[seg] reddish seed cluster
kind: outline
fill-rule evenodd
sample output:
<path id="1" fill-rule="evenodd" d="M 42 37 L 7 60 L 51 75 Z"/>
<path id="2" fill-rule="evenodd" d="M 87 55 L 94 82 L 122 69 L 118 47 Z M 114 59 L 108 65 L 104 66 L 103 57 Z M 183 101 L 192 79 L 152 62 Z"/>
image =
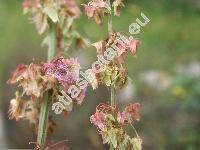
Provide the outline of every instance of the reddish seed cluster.
<path id="1" fill-rule="evenodd" d="M 89 18 L 93 19 L 97 24 L 102 24 L 102 18 L 103 14 L 107 12 L 108 13 L 110 9 L 108 3 L 106 1 L 102 0 L 94 0 L 90 2 L 86 5 L 87 4 L 83 4 L 84 6 L 85 12 L 88 17 Z"/>
<path id="2" fill-rule="evenodd" d="M 110 0 L 93 0 L 91 1 L 87 4 L 83 4 L 85 13 L 88 17 L 90 19 L 94 20 L 97 24 L 101 25 L 103 21 L 103 17 L 105 14 L 109 14 L 113 13 L 111 11 L 112 7 L 114 8 L 114 15 L 119 16 L 120 16 L 120 11 L 123 6 L 124 8 L 123 0 L 116 0 L 114 1 L 112 6 L 111 5 L 109 1 Z"/>
<path id="3" fill-rule="evenodd" d="M 132 55 L 136 55 L 137 49 L 140 43 L 139 40 L 133 38 L 129 39 L 127 36 L 122 34 L 118 32 L 109 34 L 108 38 L 105 39 L 92 44 L 97 50 L 97 53 L 103 55 L 105 51 L 106 51 L 110 48 L 114 49 L 115 50 L 117 54 L 116 59 L 119 62 L 115 62 L 119 64 L 124 63 L 125 55 L 130 51 Z"/>
<path id="4" fill-rule="evenodd" d="M 20 64 L 17 68 L 13 73 L 11 77 L 8 81 L 9 84 L 17 84 L 22 87 L 23 91 L 22 93 L 17 92 L 16 97 L 16 98 L 11 100 L 9 113 L 11 119 L 14 118 L 17 120 L 25 118 L 25 112 L 27 108 L 27 104 L 32 106 L 33 108 L 33 112 L 32 110 L 33 115 L 40 115 L 34 111 L 37 109 L 38 111 L 39 107 L 40 106 L 36 106 L 36 103 L 38 103 L 44 98 L 44 94 L 47 90 L 51 90 L 53 92 L 52 95 L 56 98 L 58 97 L 59 89 L 62 88 L 66 89 L 71 85 L 75 83 L 79 78 L 79 72 L 80 66 L 76 59 L 72 58 L 68 59 L 62 58 L 64 57 L 60 57 L 53 60 L 49 63 L 41 63 L 37 64 L 31 63 L 30 65 L 26 65 Z M 78 104 L 81 104 L 85 96 L 85 92 L 86 90 L 85 88 L 76 99 Z M 23 100 L 23 98 L 22 98 L 25 93 L 28 96 L 30 96 L 30 100 Z M 38 116 L 33 116 L 34 120 L 29 122 L 36 123 L 35 118 L 38 118 Z M 30 103 L 32 101 L 35 103 Z"/>
<path id="5" fill-rule="evenodd" d="M 132 124 L 136 121 L 139 121 L 140 117 L 139 113 L 140 105 L 139 103 L 132 103 L 127 106 L 126 107 L 123 112 L 118 111 L 114 108 L 106 104 L 102 103 L 96 109 L 96 111 L 90 118 L 91 123 L 97 126 L 99 133 L 102 137 L 103 143 L 112 143 L 112 144 L 114 148 L 124 148 L 128 147 L 132 148 L 136 148 L 140 149 L 141 145 L 141 139 L 138 138 L 140 137 L 135 138 L 131 138 L 126 132 L 124 129 L 125 126 Z"/>
<path id="6" fill-rule="evenodd" d="M 68 87 L 69 84 L 74 84 L 79 78 L 79 74 L 80 66 L 77 61 L 78 60 L 73 58 L 67 59 L 63 59 L 65 58 L 61 57 L 57 59 L 55 59 L 50 63 L 45 63 L 44 66 L 44 71 L 46 76 L 49 76 L 54 78 L 58 80 L 64 87 Z"/>
<path id="7" fill-rule="evenodd" d="M 100 129 L 103 130 L 106 125 L 106 117 L 107 115 L 111 115 L 115 116 L 116 113 L 117 115 L 117 119 L 118 123 L 122 125 L 122 126 L 125 125 L 132 123 L 135 121 L 139 121 L 140 119 L 139 111 L 140 109 L 140 104 L 138 103 L 132 103 L 125 107 L 125 110 L 122 112 L 116 112 L 116 110 L 110 106 L 102 103 L 97 108 L 95 114 L 90 117 L 90 121 Z"/>

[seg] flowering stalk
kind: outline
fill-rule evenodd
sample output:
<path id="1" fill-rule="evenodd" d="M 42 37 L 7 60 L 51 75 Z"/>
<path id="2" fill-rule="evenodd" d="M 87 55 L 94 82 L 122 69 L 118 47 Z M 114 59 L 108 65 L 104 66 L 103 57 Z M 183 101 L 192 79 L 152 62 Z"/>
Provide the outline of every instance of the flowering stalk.
<path id="1" fill-rule="evenodd" d="M 49 32 L 50 42 L 48 43 L 50 43 L 48 51 L 48 56 L 47 61 L 49 62 L 55 57 L 56 51 L 56 43 L 57 45 L 56 40 L 56 24 L 54 23 L 50 20 L 49 23 L 50 21 L 49 26 Z"/>
<path id="2" fill-rule="evenodd" d="M 114 86 L 115 85 L 111 85 L 111 102 L 110 102 L 112 107 L 114 108 L 118 107 L 116 105 L 116 90 Z"/>
<path id="3" fill-rule="evenodd" d="M 111 88 L 111 100 L 110 98 L 111 102 L 110 103 L 112 107 L 116 108 L 116 100 L 115 96 L 116 96 L 115 84 L 114 81 L 111 85 L 110 90 Z M 112 34 L 113 30 L 112 23 L 112 11 L 109 15 L 108 13 L 108 34 Z M 110 0 L 108 0 L 109 7 L 111 7 L 111 5 Z"/>
<path id="4" fill-rule="evenodd" d="M 112 11 L 109 15 L 108 13 L 108 30 L 109 34 L 113 32 L 112 23 Z M 110 0 L 108 0 L 108 4 L 110 8 L 111 6 Z"/>
<path id="5" fill-rule="evenodd" d="M 64 58 L 61 54 L 63 53 L 58 54 L 57 51 L 68 50 L 73 40 L 75 40 L 76 46 L 78 48 L 85 48 L 87 41 L 75 30 L 73 22 L 80 17 L 81 13 L 76 3 L 76 0 L 24 0 L 23 5 L 23 10 L 25 14 L 29 13 L 29 18 L 33 24 L 34 23 L 39 34 L 43 34 L 46 35 L 41 45 L 46 45 L 48 48 L 47 62 L 31 63 L 28 65 L 20 64 L 12 74 L 11 78 L 8 81 L 9 84 L 16 84 L 22 88 L 22 91 L 16 91 L 15 98 L 11 99 L 9 110 L 9 118 L 17 121 L 22 120 L 27 120 L 38 129 L 37 142 L 34 142 L 38 148 L 43 149 L 57 145 L 58 145 L 46 140 L 47 134 L 52 133 L 56 124 L 55 123 L 49 113 L 50 107 L 53 101 L 52 109 L 59 114 L 63 113 L 63 111 L 67 113 L 71 112 L 74 104 L 80 105 L 85 97 L 86 87 L 81 89 L 74 101 L 64 101 L 64 96 L 68 94 L 73 95 L 73 90 L 67 90 L 74 85 L 79 78 L 79 74 L 80 66 L 76 58 Z M 29 100 L 23 98 L 25 95 Z M 61 149 L 65 149 L 63 144 Z"/>
<path id="6" fill-rule="evenodd" d="M 48 123 L 49 111 L 51 103 L 51 98 L 50 93 L 49 91 L 45 93 L 45 96 L 43 101 L 41 105 L 40 111 L 39 124 L 38 131 L 37 140 L 37 144 L 42 147 L 45 143 L 47 135 L 47 129 Z"/>
<path id="7" fill-rule="evenodd" d="M 48 122 L 49 112 L 51 104 L 52 99 L 51 96 L 51 91 L 47 91 L 45 94 L 44 99 L 41 105 L 40 111 L 39 124 L 38 130 L 37 143 L 38 145 L 43 146 L 45 143 L 47 135 L 47 130 Z M 50 43 L 48 51 L 48 56 L 47 61 L 49 62 L 54 58 L 56 51 L 56 24 L 54 23 L 50 20 L 49 27 L 49 31 Z"/>
<path id="8" fill-rule="evenodd" d="M 114 0 L 111 5 L 111 0 L 91 0 L 88 4 L 84 4 L 85 12 L 89 19 L 94 20 L 98 25 L 102 25 L 104 16 L 108 16 L 108 36 L 104 39 L 92 44 L 97 50 L 98 61 L 94 62 L 103 68 L 100 69 L 93 67 L 93 77 L 91 82 L 94 84 L 93 89 L 95 89 L 100 84 L 104 84 L 110 88 L 110 105 L 105 103 L 101 103 L 96 107 L 96 111 L 90 118 L 91 123 L 96 126 L 100 135 L 102 136 L 103 144 L 108 144 L 111 150 L 124 150 L 128 149 L 135 150 L 141 150 L 142 141 L 136 133 L 136 137 L 129 136 L 125 129 L 125 126 L 130 125 L 135 122 L 140 120 L 139 109 L 140 111 L 140 103 L 131 103 L 127 105 L 123 111 L 119 111 L 116 100 L 116 90 L 121 89 L 127 85 L 128 77 L 128 71 L 126 67 L 124 59 L 129 50 L 134 56 L 136 54 L 137 48 L 139 41 L 133 37 L 129 37 L 125 34 L 113 31 L 112 24 L 112 12 L 114 12 L 114 16 L 120 16 L 120 10 L 124 5 L 123 0 Z"/>

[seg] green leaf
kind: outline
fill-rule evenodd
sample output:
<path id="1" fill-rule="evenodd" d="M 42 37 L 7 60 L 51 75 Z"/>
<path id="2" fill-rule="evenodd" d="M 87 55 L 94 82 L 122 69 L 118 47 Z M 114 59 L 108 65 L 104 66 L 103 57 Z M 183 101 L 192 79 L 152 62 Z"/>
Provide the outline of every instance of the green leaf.
<path id="1" fill-rule="evenodd" d="M 119 143 L 119 146 L 118 146 L 120 150 L 126 150 L 127 147 L 129 143 L 130 139 L 129 135 L 126 134 L 124 134 L 124 136 L 119 138 L 122 138 L 122 141 Z M 118 137 L 119 137 L 119 136 Z"/>
<path id="2" fill-rule="evenodd" d="M 105 77 L 103 79 L 104 83 L 108 86 L 110 86 L 112 82 L 110 76 L 109 75 L 105 75 Z"/>
<path id="3" fill-rule="evenodd" d="M 114 119 L 113 115 L 109 114 L 107 114 L 106 117 L 107 118 L 112 121 L 115 121 L 115 117 Z"/>
<path id="4" fill-rule="evenodd" d="M 116 136 L 117 132 L 117 129 L 111 130 L 111 134 L 110 132 L 111 135 L 110 136 L 111 142 L 114 148 L 117 148 L 117 134 Z"/>

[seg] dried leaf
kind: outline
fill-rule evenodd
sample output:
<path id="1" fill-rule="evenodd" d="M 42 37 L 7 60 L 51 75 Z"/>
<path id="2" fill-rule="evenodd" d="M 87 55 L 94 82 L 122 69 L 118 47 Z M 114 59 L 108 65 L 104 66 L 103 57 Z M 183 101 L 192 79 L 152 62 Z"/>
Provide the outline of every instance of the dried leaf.
<path id="1" fill-rule="evenodd" d="M 49 17 L 54 23 L 58 21 L 58 14 L 56 8 L 55 8 L 52 6 L 53 4 L 49 6 L 48 6 L 43 9 L 44 13 L 46 13 Z"/>
<path id="2" fill-rule="evenodd" d="M 116 16 L 120 16 L 120 11 L 123 6 L 124 8 L 123 0 L 116 0 L 114 1 L 112 6 L 114 7 L 114 15 Z"/>
<path id="3" fill-rule="evenodd" d="M 130 142 L 132 146 L 133 150 L 142 150 L 142 140 L 139 138 L 134 138 L 130 139 Z"/>

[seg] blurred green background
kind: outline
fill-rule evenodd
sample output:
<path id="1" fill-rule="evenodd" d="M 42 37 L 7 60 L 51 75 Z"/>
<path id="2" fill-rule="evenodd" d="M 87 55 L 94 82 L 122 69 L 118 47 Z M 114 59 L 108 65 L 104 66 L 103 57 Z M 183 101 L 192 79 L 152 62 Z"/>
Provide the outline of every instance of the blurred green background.
<path id="1" fill-rule="evenodd" d="M 126 0 L 126 6 L 123 10 L 120 18 L 114 17 L 114 29 L 118 31 L 124 31 L 128 32 L 128 28 L 131 23 L 135 22 L 136 18 L 140 18 L 140 13 L 143 12 L 151 21 L 141 31 L 136 37 L 140 39 L 142 43 L 140 47 L 136 58 L 128 56 L 127 63 L 130 77 L 132 78 L 132 84 L 129 85 L 126 92 L 119 90 L 118 99 L 122 106 L 132 101 L 140 102 L 142 106 L 141 111 L 142 120 L 134 125 L 143 139 L 143 149 L 152 150 L 200 150 L 200 0 Z M 16 87 L 6 85 L 6 83 L 12 71 L 18 64 L 23 63 L 28 64 L 33 60 L 37 61 L 46 59 L 46 49 L 41 47 L 41 42 L 42 38 L 37 35 L 34 25 L 29 23 L 27 17 L 23 15 L 21 6 L 22 0 L 18 1 L 10 0 L 0 0 L 0 100 L 0 149 L 7 148 L 15 148 L 19 149 L 26 148 L 32 148 L 34 145 L 28 145 L 28 141 L 35 141 L 34 128 L 25 121 L 17 122 L 8 119 L 7 115 L 9 100 L 14 97 L 14 92 Z M 95 127 L 90 124 L 89 117 L 95 110 L 95 108 L 99 102 L 107 102 L 109 98 L 109 92 L 105 87 L 101 87 L 97 90 L 93 91 L 90 89 L 87 93 L 87 97 L 81 107 L 76 107 L 72 113 L 67 117 L 59 116 L 54 116 L 54 120 L 57 125 L 55 132 L 49 139 L 58 141 L 65 139 L 69 140 L 69 146 L 74 150 L 99 150 L 107 148 L 101 144 L 101 139 L 97 132 Z M 79 31 L 93 42 L 98 41 L 106 37 L 106 23 L 103 27 L 99 27 L 92 21 L 87 19 L 85 15 L 81 15 L 83 16 L 76 22 L 76 26 Z M 78 56 L 85 69 L 95 60 L 95 49 L 91 47 L 86 50 L 76 50 L 72 47 L 69 52 L 72 56 Z M 128 129 L 131 135 L 133 130 Z M 78 2 L 83 4 L 83 0 Z"/>

